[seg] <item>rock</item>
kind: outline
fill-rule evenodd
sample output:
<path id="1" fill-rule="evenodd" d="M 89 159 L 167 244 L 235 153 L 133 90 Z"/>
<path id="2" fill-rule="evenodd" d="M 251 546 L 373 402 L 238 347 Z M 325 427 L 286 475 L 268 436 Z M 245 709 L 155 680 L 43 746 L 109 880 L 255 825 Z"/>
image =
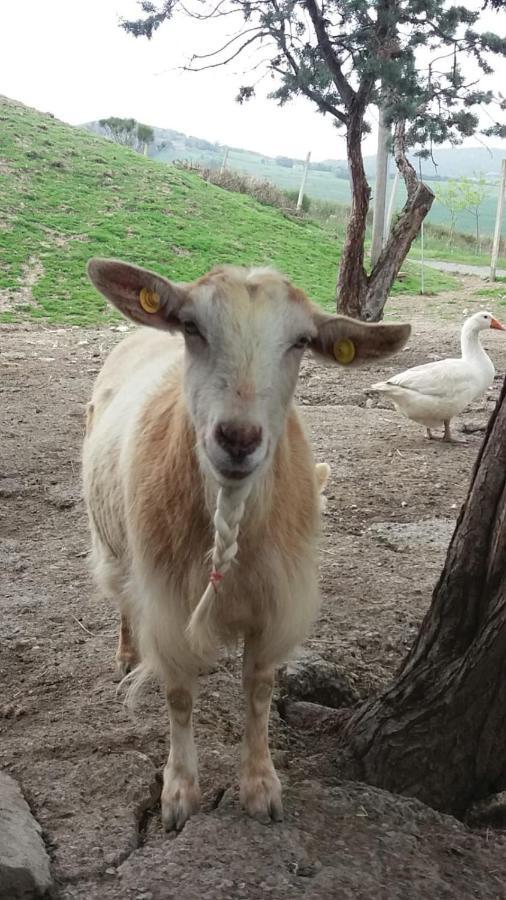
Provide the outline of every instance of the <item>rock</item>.
<path id="1" fill-rule="evenodd" d="M 316 730 L 320 732 L 329 732 L 339 730 L 352 712 L 346 709 L 336 709 L 318 704 L 305 701 L 289 701 L 280 701 L 278 708 L 281 716 L 290 726 L 299 730 Z"/>
<path id="2" fill-rule="evenodd" d="M 470 434 L 481 433 L 486 431 L 486 424 L 480 423 L 468 422 L 470 423 L 464 423 L 461 430 L 465 434 Z"/>
<path id="3" fill-rule="evenodd" d="M 133 895 L 151 894 L 154 900 L 296 900 L 372 900 L 432 900 L 443 897 L 447 900 L 496 900 L 504 895 L 505 861 L 482 839 L 453 818 L 430 809 L 421 802 L 364 785 L 345 781 L 336 786 L 313 781 L 302 781 L 285 791 L 285 822 L 268 827 L 241 814 L 237 797 L 231 794 L 216 810 L 194 816 L 175 839 L 157 832 L 151 841 L 133 852 L 118 868 L 118 877 L 91 890 L 87 885 L 69 896 L 83 900 L 125 900 L 132 886 L 137 888 Z"/>
<path id="4" fill-rule="evenodd" d="M 93 754 L 78 761 L 71 759 L 51 762 L 51 777 L 47 777 L 44 760 L 34 766 L 33 777 L 39 781 L 41 788 L 38 796 L 41 823 L 47 830 L 54 848 L 52 860 L 55 877 L 63 882 L 75 881 L 107 872 L 107 881 L 115 881 L 117 865 L 139 845 L 141 824 L 145 815 L 158 801 L 160 790 L 156 769 L 148 756 L 137 751 L 112 752 L 105 757 Z"/>
<path id="5" fill-rule="evenodd" d="M 28 806 L 16 782 L 7 774 L 0 772 L 0 900 L 17 900 L 41 897 L 49 890 L 52 882 L 49 865 L 49 860 L 41 836 L 41 827 L 32 815 Z"/>
<path id="6" fill-rule="evenodd" d="M 48 502 L 57 509 L 62 510 L 69 509 L 75 506 L 79 499 L 79 495 L 73 486 L 69 489 L 60 486 L 56 486 L 48 490 L 47 495 Z"/>
<path id="7" fill-rule="evenodd" d="M 338 668 L 335 664 L 325 660 L 318 654 L 314 652 L 300 649 L 297 657 L 283 666 L 278 673 L 278 681 L 281 694 L 292 699 L 306 701 L 335 709 L 352 706 L 359 700 L 359 695 L 346 676 Z"/>
<path id="8" fill-rule="evenodd" d="M 447 548 L 455 528 L 455 520 L 451 518 L 435 518 L 409 523 L 402 523 L 380 522 L 372 524 L 368 530 L 379 541 L 395 551 L 400 551 L 414 547 L 423 546 L 438 550 L 442 550 Z M 456 508 L 455 504 L 452 508 Z"/>

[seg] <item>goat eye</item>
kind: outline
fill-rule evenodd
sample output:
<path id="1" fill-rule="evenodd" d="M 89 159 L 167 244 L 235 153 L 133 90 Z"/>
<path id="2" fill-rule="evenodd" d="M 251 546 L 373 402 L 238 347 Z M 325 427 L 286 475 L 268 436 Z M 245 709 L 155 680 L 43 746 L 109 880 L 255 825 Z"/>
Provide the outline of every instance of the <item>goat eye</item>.
<path id="1" fill-rule="evenodd" d="M 310 339 L 306 336 L 302 336 L 292 345 L 291 349 L 305 349 L 308 345 L 310 343 Z"/>
<path id="2" fill-rule="evenodd" d="M 182 323 L 184 333 L 189 336 L 195 336 L 202 337 L 202 335 L 194 321 L 189 320 Z"/>

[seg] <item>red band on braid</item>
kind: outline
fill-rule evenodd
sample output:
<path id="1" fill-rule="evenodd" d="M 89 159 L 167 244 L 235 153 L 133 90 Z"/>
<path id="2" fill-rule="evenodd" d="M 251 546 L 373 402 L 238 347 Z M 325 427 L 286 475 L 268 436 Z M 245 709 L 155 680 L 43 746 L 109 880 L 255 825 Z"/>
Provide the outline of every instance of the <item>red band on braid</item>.
<path id="1" fill-rule="evenodd" d="M 218 584 L 223 580 L 224 575 L 213 568 L 209 576 L 209 581 L 216 589 Z"/>

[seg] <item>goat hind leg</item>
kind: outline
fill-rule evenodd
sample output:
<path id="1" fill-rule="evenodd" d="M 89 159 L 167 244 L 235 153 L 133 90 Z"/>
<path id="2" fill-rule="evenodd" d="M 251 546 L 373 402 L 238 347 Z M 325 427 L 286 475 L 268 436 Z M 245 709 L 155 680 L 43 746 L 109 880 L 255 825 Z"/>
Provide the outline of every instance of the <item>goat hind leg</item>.
<path id="1" fill-rule="evenodd" d="M 193 733 L 192 715 L 196 685 L 196 678 L 190 675 L 171 677 L 167 678 L 167 699 L 170 723 L 170 754 L 164 771 L 161 803 L 162 807 L 162 820 L 166 830 L 181 830 L 188 818 L 197 811 L 200 805 L 200 791 L 198 778 L 197 755 Z"/>
<path id="2" fill-rule="evenodd" d="M 243 682 L 246 704 L 246 714 L 245 729 L 241 757 L 240 799 L 243 807 L 249 815 L 262 820 L 272 819 L 279 822 L 282 818 L 281 786 L 271 758 L 268 740 L 268 728 L 270 708 L 274 681 L 274 666 L 263 664 L 258 654 L 255 642 L 245 640 L 243 670 Z"/>
<path id="3" fill-rule="evenodd" d="M 120 625 L 116 655 L 116 666 L 123 677 L 135 668 L 139 661 L 137 647 L 133 636 L 128 617 L 123 611 L 120 618 Z"/>

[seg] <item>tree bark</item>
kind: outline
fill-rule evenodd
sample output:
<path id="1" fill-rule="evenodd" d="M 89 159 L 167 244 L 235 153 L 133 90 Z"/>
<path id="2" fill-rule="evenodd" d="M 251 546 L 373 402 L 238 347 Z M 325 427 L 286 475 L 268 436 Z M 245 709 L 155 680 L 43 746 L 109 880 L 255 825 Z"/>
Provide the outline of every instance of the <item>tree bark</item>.
<path id="1" fill-rule="evenodd" d="M 350 117 L 347 133 L 347 148 L 352 187 L 352 206 L 342 253 L 338 282 L 338 312 L 367 321 L 379 321 L 392 286 L 424 219 L 432 206 L 434 194 L 424 183 L 420 182 L 413 167 L 407 159 L 405 147 L 405 127 L 403 122 L 396 124 L 394 143 L 396 165 L 406 185 L 407 199 L 403 209 L 377 262 L 368 276 L 364 267 L 364 247 L 370 191 L 365 174 L 361 149 L 363 113 L 355 121 Z"/>
<path id="2" fill-rule="evenodd" d="M 394 153 L 396 165 L 406 185 L 407 197 L 404 207 L 391 231 L 389 238 L 381 254 L 368 279 L 368 286 L 361 317 L 372 322 L 382 319 L 384 306 L 391 288 L 415 238 L 418 234 L 422 223 L 431 208 L 434 198 L 433 192 L 417 177 L 415 169 L 407 159 L 405 143 L 405 122 L 398 122 L 395 129 L 394 142 Z"/>
<path id="3" fill-rule="evenodd" d="M 414 796 L 437 809 L 460 815 L 477 799 L 506 788 L 506 381 L 489 425 L 474 471 L 468 496 L 460 514 L 441 575 L 416 642 L 392 685 L 375 700 L 367 701 L 347 722 L 342 738 L 358 763 L 363 780 L 392 791 Z"/>
<path id="4" fill-rule="evenodd" d="M 418 235 L 421 225 L 431 208 L 434 198 L 434 194 L 424 183 L 419 182 L 412 198 L 408 198 L 402 211 L 391 231 L 390 236 L 380 256 L 369 277 L 366 295 L 363 305 L 361 318 L 370 321 L 378 321 L 382 318 L 383 310 L 391 288 L 414 240 Z"/>
<path id="5" fill-rule="evenodd" d="M 364 109 L 353 102 L 349 112 L 347 131 L 347 154 L 352 190 L 352 201 L 340 263 L 337 288 L 337 307 L 339 312 L 355 318 L 361 318 L 367 291 L 368 280 L 364 265 L 364 247 L 370 196 L 371 192 L 365 174 L 362 151 L 362 136 Z"/>

